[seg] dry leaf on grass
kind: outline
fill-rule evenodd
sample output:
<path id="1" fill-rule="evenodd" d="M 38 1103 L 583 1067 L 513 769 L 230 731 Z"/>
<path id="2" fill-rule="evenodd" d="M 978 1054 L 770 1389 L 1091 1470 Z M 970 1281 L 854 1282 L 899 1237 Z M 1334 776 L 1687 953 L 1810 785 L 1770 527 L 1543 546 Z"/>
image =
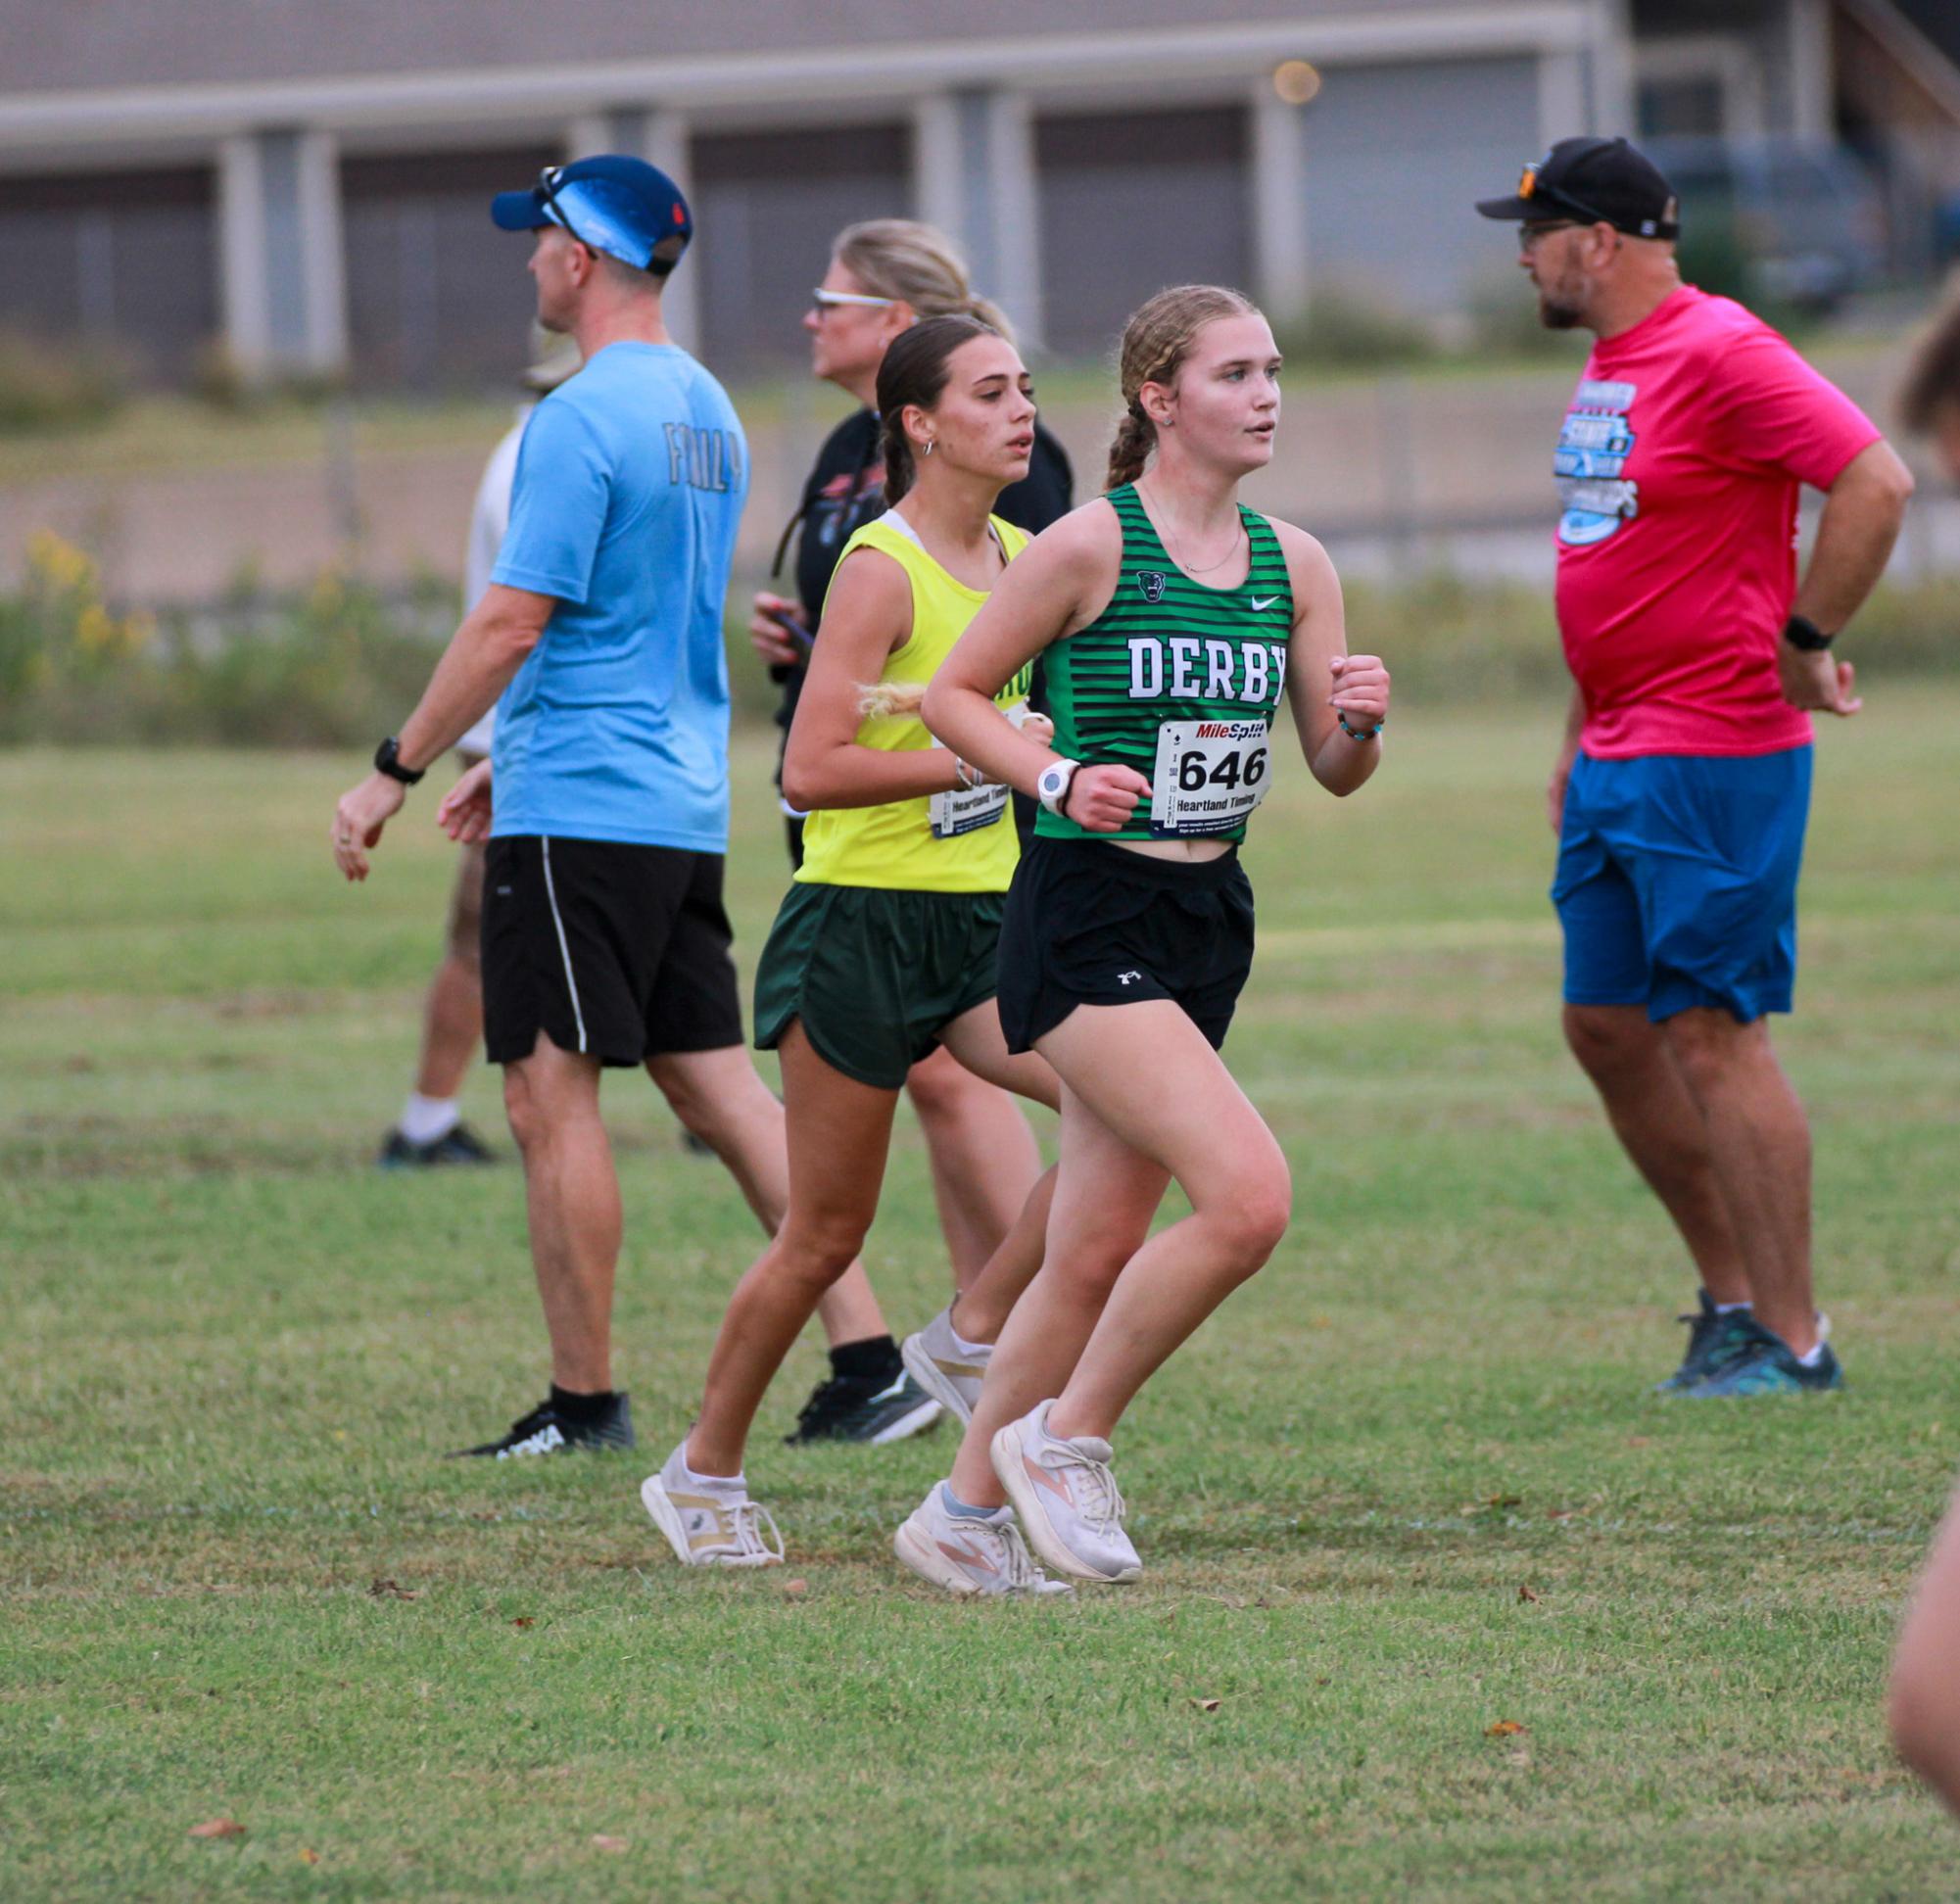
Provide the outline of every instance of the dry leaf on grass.
<path id="1" fill-rule="evenodd" d="M 1520 1585 L 1517 1594 L 1518 1601 L 1538 1603 L 1541 1597 L 1527 1585 Z"/>
<path id="2" fill-rule="evenodd" d="M 617 1853 L 626 1851 L 629 1847 L 628 1840 L 614 1835 L 597 1833 L 592 1836 L 591 1842 L 596 1848 L 608 1852 Z"/>
<path id="3" fill-rule="evenodd" d="M 535 1625 L 535 1616 L 515 1616 L 509 1622 L 512 1626 L 521 1629 L 529 1629 Z"/>
<path id="4" fill-rule="evenodd" d="M 246 1834 L 246 1828 L 236 1820 L 226 1817 L 207 1821 L 190 1828 L 188 1834 L 195 1838 L 217 1839 L 239 1836 Z"/>
<path id="5" fill-rule="evenodd" d="M 783 1581 L 781 1591 L 785 1595 L 797 1596 L 807 1594 L 808 1584 L 805 1579 L 798 1577 Z"/>
<path id="6" fill-rule="evenodd" d="M 306 1847 L 302 1847 L 298 1854 L 302 1862 L 311 1865 L 317 1865 L 320 1861 L 320 1854 L 315 1850 Z"/>
<path id="7" fill-rule="evenodd" d="M 1507 1719 L 1498 1721 L 1486 1728 L 1486 1736 L 1493 1737 L 1508 1737 L 1524 1734 L 1528 1729 L 1519 1722 Z"/>
<path id="8" fill-rule="evenodd" d="M 394 1598 L 408 1601 L 416 1600 L 420 1595 L 418 1592 L 405 1589 L 395 1579 L 376 1577 L 367 1590 L 368 1596 L 378 1598 Z"/>
<path id="9" fill-rule="evenodd" d="M 1220 1699 L 1216 1697 L 1206 1698 L 1193 1697 L 1190 1702 L 1193 1706 L 1202 1712 L 1209 1713 L 1215 1712 L 1219 1709 L 1221 1703 Z"/>

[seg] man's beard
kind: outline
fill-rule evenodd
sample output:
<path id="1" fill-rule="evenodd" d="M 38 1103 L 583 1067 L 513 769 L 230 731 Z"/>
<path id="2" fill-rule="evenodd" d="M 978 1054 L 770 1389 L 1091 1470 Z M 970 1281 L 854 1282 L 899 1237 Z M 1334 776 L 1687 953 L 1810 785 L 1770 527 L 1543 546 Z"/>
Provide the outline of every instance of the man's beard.
<path id="1" fill-rule="evenodd" d="M 1546 329 L 1562 331 L 1580 327 L 1585 313 L 1574 305 L 1551 293 L 1540 293 L 1540 321 Z"/>

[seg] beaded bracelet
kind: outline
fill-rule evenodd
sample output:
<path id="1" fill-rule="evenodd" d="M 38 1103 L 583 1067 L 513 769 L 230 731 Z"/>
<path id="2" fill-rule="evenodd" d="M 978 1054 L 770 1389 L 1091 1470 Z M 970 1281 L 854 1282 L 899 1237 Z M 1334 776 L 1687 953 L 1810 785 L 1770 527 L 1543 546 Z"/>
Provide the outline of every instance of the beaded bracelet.
<path id="1" fill-rule="evenodd" d="M 1370 730 L 1359 730 L 1351 726 L 1344 710 L 1337 710 L 1337 718 L 1341 731 L 1357 741 L 1365 741 L 1378 738 L 1386 724 L 1386 716 L 1382 717 Z"/>

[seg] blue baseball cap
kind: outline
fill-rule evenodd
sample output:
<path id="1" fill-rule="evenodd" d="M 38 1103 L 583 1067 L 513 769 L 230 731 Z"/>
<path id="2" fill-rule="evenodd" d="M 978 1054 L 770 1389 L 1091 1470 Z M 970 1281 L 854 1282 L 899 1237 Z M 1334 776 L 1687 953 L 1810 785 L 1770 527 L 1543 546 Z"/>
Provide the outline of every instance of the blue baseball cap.
<path id="1" fill-rule="evenodd" d="M 555 224 L 592 249 L 663 278 L 674 267 L 692 235 L 692 216 L 681 191 L 667 175 L 642 159 L 607 153 L 546 168 L 533 188 L 497 194 L 490 209 L 494 222 L 502 229 L 522 232 Z"/>

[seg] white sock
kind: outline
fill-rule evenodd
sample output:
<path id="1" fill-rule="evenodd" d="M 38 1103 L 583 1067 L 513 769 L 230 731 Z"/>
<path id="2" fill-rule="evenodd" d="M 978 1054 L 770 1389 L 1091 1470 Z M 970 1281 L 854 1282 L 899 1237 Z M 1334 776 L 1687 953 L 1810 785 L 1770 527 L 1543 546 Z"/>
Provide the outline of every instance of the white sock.
<path id="1" fill-rule="evenodd" d="M 960 1334 L 952 1322 L 949 1309 L 947 1323 L 947 1328 L 957 1352 L 970 1358 L 983 1360 L 991 1356 L 993 1345 L 972 1342 Z"/>
<path id="2" fill-rule="evenodd" d="M 456 1099 L 434 1099 L 411 1093 L 407 1098 L 398 1122 L 399 1131 L 408 1143 L 421 1146 L 436 1142 L 448 1134 L 461 1121 Z"/>
<path id="3" fill-rule="evenodd" d="M 1716 1304 L 1712 1306 L 1715 1313 L 1719 1315 L 1751 1310 L 1753 1303 L 1745 1301 L 1740 1303 Z"/>
<path id="4" fill-rule="evenodd" d="M 677 1451 L 675 1458 L 680 1471 L 680 1478 L 690 1487 L 705 1491 L 726 1493 L 741 1496 L 746 1496 L 745 1472 L 733 1477 L 712 1476 L 699 1473 L 692 1468 L 687 1455 L 687 1444 L 685 1440 Z"/>
<path id="5" fill-rule="evenodd" d="M 1797 1357 L 1799 1365 L 1808 1368 L 1819 1366 L 1826 1352 L 1826 1343 L 1821 1339 L 1809 1352 Z"/>
<path id="6" fill-rule="evenodd" d="M 980 1507 L 964 1501 L 954 1494 L 949 1482 L 941 1482 L 940 1487 L 941 1503 L 951 1517 L 997 1523 L 1010 1511 L 1004 1506 L 993 1508 Z"/>

